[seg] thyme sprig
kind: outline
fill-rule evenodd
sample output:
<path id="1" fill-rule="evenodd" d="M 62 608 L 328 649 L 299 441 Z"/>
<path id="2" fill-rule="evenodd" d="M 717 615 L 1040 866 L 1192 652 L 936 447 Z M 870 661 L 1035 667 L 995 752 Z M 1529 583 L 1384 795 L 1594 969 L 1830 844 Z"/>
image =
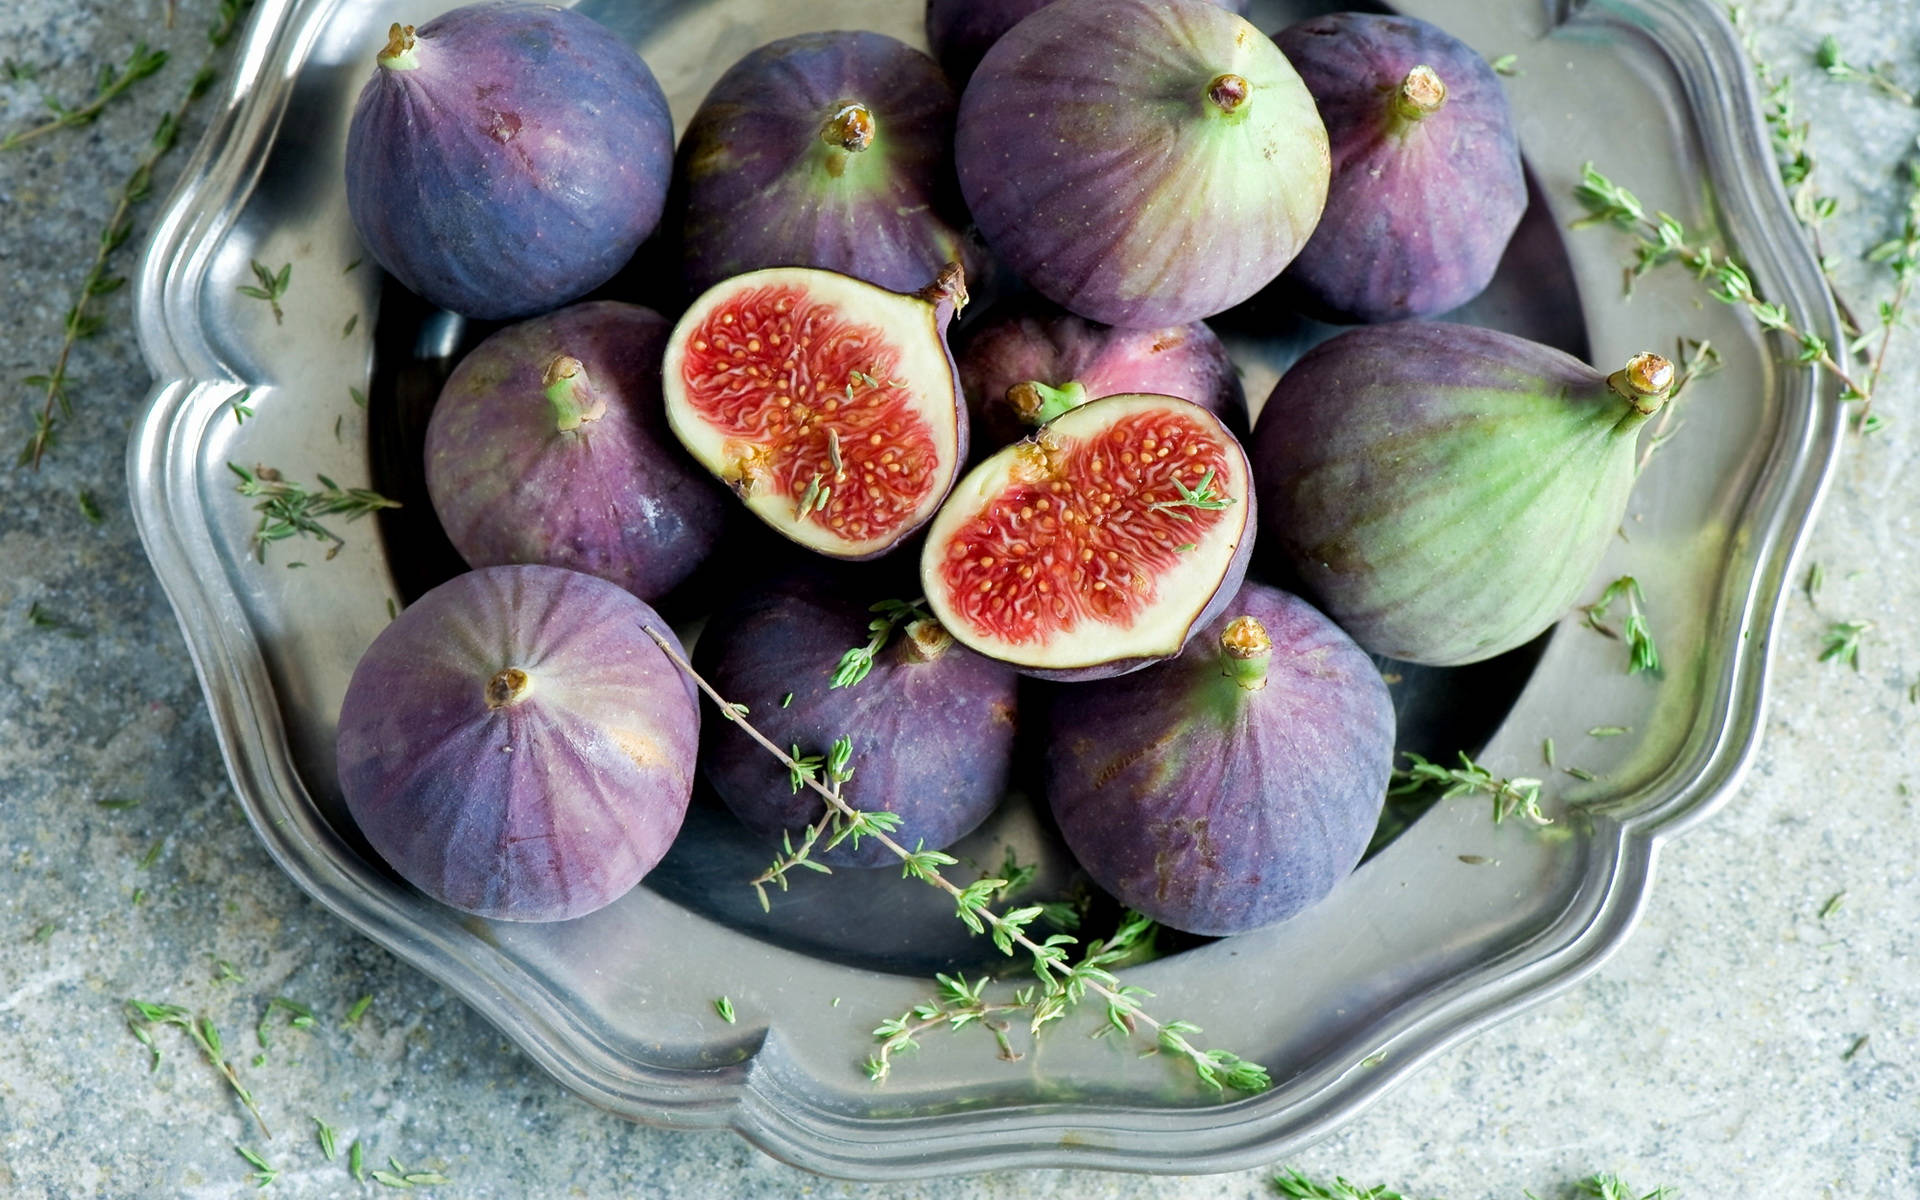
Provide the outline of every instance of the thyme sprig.
<path id="1" fill-rule="evenodd" d="M 235 489 L 243 496 L 261 498 L 254 508 L 261 516 L 250 541 L 257 560 L 264 563 L 268 544 L 298 535 L 329 543 L 325 557 L 330 560 L 346 542 L 319 521 L 323 517 L 343 515 L 350 521 L 382 509 L 401 507 L 399 503 L 366 488 L 342 488 L 326 475 L 316 475 L 322 489 L 316 492 L 289 481 L 273 468 L 257 465 L 252 471 L 229 461 L 228 466 L 240 480 Z"/>
<path id="2" fill-rule="evenodd" d="M 0 137 L 0 152 L 12 149 L 34 139 L 66 128 L 84 125 L 93 122 L 110 103 L 125 93 L 136 83 L 155 74 L 165 66 L 169 56 L 165 50 L 150 50 L 145 42 L 138 42 L 123 65 L 103 64 L 96 78 L 93 95 L 86 101 L 71 108 L 51 95 L 44 96 L 43 101 L 54 117 L 41 124 Z"/>
<path id="3" fill-rule="evenodd" d="M 1894 82 L 1883 68 L 1862 68 L 1847 62 L 1843 56 L 1837 38 L 1831 34 L 1822 39 L 1815 54 L 1815 61 L 1828 76 L 1836 79 L 1862 82 L 1901 104 L 1910 107 L 1916 103 L 1914 95 Z"/>
<path id="4" fill-rule="evenodd" d="M 897 831 L 901 822 L 899 814 L 884 810 L 857 811 L 830 804 L 821 818 L 807 827 L 797 848 L 793 843 L 791 831 L 782 834 L 782 851 L 769 868 L 749 882 L 755 890 L 764 912 L 770 910 L 769 884 L 788 891 L 787 875 L 797 867 L 823 874 L 831 874 L 831 868 L 812 859 L 816 846 L 824 852 L 850 840 L 857 849 L 860 838 Z M 843 785 L 853 777 L 851 738 L 842 735 L 825 754 L 802 755 L 797 745 L 781 756 L 788 768 L 790 787 L 796 795 L 802 786 L 821 787 L 818 781 L 824 770 L 830 790 L 837 798 Z M 722 709 L 724 714 L 744 725 L 742 705 Z"/>
<path id="5" fill-rule="evenodd" d="M 278 1177 L 278 1170 L 269 1165 L 259 1153 L 243 1145 L 235 1143 L 234 1148 L 238 1154 L 256 1169 L 248 1178 L 257 1188 L 264 1188 L 274 1182 Z"/>
<path id="6" fill-rule="evenodd" d="M 1012 957 L 1017 949 L 1027 953 L 1039 988 L 1026 994 L 1032 999 L 1028 1029 L 1033 1033 L 1062 1017 L 1090 993 L 1106 1004 L 1110 1023 L 1131 1033 L 1144 1024 L 1156 1039 L 1157 1048 L 1188 1063 L 1202 1083 L 1217 1090 L 1260 1091 L 1272 1085 L 1264 1067 L 1224 1050 L 1199 1048 L 1191 1039 L 1202 1030 L 1187 1021 L 1159 1021 L 1142 1008 L 1143 990 L 1121 985 L 1101 957 L 1112 947 L 1093 942 L 1080 962 L 1069 962 L 1068 948 L 1079 940 L 1061 932 L 1036 940 L 1025 931 L 1042 913 L 1041 906 L 1029 905 L 1000 914 L 987 899 L 1004 880 L 986 879 L 963 888 L 943 876 L 938 867 L 955 864 L 951 856 L 917 847 L 911 851 L 882 829 L 870 835 L 903 863 L 903 873 L 947 893 L 955 902 L 957 916 L 975 932 L 986 932 L 1002 952 Z M 754 741 L 792 769 L 793 757 L 757 730 L 686 661 L 665 635 L 650 627 L 643 627 L 665 655 Z M 805 782 L 848 822 L 872 816 L 853 809 L 834 788 L 809 775 Z"/>
<path id="7" fill-rule="evenodd" d="M 1610 583 L 1595 602 L 1580 607 L 1584 625 L 1609 638 L 1624 641 L 1629 649 L 1627 674 L 1646 672 L 1657 673 L 1662 669 L 1659 654 L 1646 619 L 1644 594 L 1634 576 L 1622 576 Z M 1624 599 L 1626 612 L 1618 629 L 1607 623 L 1611 607 Z"/>
<path id="8" fill-rule="evenodd" d="M 209 47 L 178 103 L 163 115 L 149 142 L 147 153 L 127 177 L 96 247 L 95 255 L 64 317 L 62 342 L 50 371 L 27 377 L 24 384 L 42 392 L 40 411 L 35 415 L 35 426 L 19 456 L 19 464 L 37 469 L 46 452 L 55 444 L 57 433 L 56 407 L 62 420 L 72 418 L 72 401 L 68 389 L 68 369 L 76 343 L 100 332 L 105 320 L 89 310 L 96 299 L 121 289 L 126 280 L 108 271 L 112 255 L 132 236 L 133 210 L 151 195 L 153 174 L 161 160 L 177 145 L 179 132 L 193 105 L 213 87 L 220 58 L 253 0 L 221 0 L 207 35 Z"/>
<path id="9" fill-rule="evenodd" d="M 272 1136 L 250 1092 L 240 1081 L 231 1063 L 225 1056 L 222 1040 L 212 1020 L 205 1016 L 195 1017 L 185 1007 L 127 999 L 123 1006 L 129 1031 L 152 1054 L 150 1069 L 157 1070 L 162 1054 L 152 1032 L 153 1027 L 169 1025 L 182 1029 L 200 1050 L 206 1061 L 218 1071 L 270 1141 Z"/>
<path id="10" fill-rule="evenodd" d="M 1190 514 L 1176 510 L 1183 508 L 1193 508 L 1210 511 L 1222 510 L 1237 502 L 1234 498 L 1216 494 L 1213 489 L 1214 468 L 1208 467 L 1195 487 L 1189 488 L 1176 477 L 1171 481 L 1179 497 L 1175 500 L 1157 502 L 1149 505 L 1147 511 L 1166 511 L 1178 519 L 1191 522 L 1193 518 Z"/>
<path id="11" fill-rule="evenodd" d="M 1381 1185 L 1364 1188 L 1338 1176 L 1330 1183 L 1314 1180 L 1289 1167 L 1281 1170 L 1271 1181 L 1277 1194 L 1290 1200 L 1409 1200 L 1406 1196 Z"/>
<path id="12" fill-rule="evenodd" d="M 1392 772 L 1396 783 L 1388 789 L 1387 796 L 1430 795 L 1437 801 L 1469 794 L 1486 794 L 1492 799 L 1492 819 L 1496 825 L 1515 816 L 1536 826 L 1553 823 L 1539 808 L 1542 780 L 1527 777 L 1501 778 L 1474 762 L 1465 751 L 1458 752 L 1459 767 L 1448 767 L 1434 763 L 1411 751 L 1402 751 L 1411 766 Z"/>
<path id="13" fill-rule="evenodd" d="M 883 1022 L 872 1031 L 880 1045 L 863 1066 L 870 1081 L 883 1083 L 890 1075 L 894 1055 L 917 1047 L 919 1035 L 944 1027 L 956 1032 L 974 1024 L 990 1032 L 996 1043 L 1000 1059 L 1012 1063 L 1022 1057 L 1009 1038 L 1011 1022 L 1001 1019 L 1026 1010 L 1020 998 L 1006 1002 L 987 1001 L 984 993 L 991 980 L 986 975 L 970 983 L 964 975 L 935 974 L 940 991 L 937 997 L 914 1006 L 902 1015 Z"/>
<path id="14" fill-rule="evenodd" d="M 864 645 L 849 649 L 841 658 L 828 686 L 833 689 L 855 686 L 870 673 L 876 657 L 898 627 L 914 620 L 932 620 L 931 616 L 925 608 L 925 597 L 918 597 L 911 601 L 883 600 L 870 606 L 869 611 L 878 615 L 868 623 L 869 639 Z"/>
<path id="15" fill-rule="evenodd" d="M 259 285 L 240 285 L 235 289 L 240 293 L 268 303 L 276 325 L 282 324 L 284 315 L 279 302 L 285 295 L 290 284 L 291 262 L 286 263 L 276 272 L 257 260 L 250 260 L 250 267 Z"/>

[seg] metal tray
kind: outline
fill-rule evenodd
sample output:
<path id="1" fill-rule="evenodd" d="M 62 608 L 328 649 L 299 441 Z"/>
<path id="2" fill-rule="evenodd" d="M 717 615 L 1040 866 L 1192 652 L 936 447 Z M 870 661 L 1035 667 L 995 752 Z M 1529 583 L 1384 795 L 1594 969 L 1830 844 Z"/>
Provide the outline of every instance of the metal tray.
<path id="1" fill-rule="evenodd" d="M 1612 231 L 1565 234 L 1581 164 L 1590 159 L 1739 253 L 1763 293 L 1836 343 L 1836 320 L 1778 186 L 1739 44 L 1706 0 L 1421 0 L 1399 6 L 1520 65 L 1509 86 L 1536 186 L 1533 209 L 1493 291 L 1455 317 L 1527 333 L 1609 364 L 1684 337 L 1712 339 L 1726 366 L 1684 401 L 1685 427 L 1645 470 L 1627 523 L 1592 586 L 1629 572 L 1644 583 L 1667 669 L 1658 677 L 1624 675 L 1622 648 L 1568 621 L 1533 645 L 1479 670 L 1401 673 L 1402 741 L 1436 755 L 1468 748 L 1499 774 L 1543 775 L 1542 739 L 1597 780 L 1555 774 L 1548 786 L 1551 833 L 1491 822 L 1483 799 L 1445 802 L 1366 863 L 1323 904 L 1276 928 L 1221 941 L 1185 940 L 1126 977 L 1156 993 L 1150 1009 L 1204 1026 L 1205 1040 L 1265 1063 L 1276 1085 L 1258 1096 L 1216 1098 L 1176 1067 L 1095 1031 L 1091 1012 L 1054 1028 L 1018 1063 L 1000 1061 L 979 1031 L 934 1035 L 880 1087 L 860 1074 L 875 1024 L 928 996 L 932 970 L 992 966 L 994 952 L 964 938 L 939 895 L 884 872 L 806 880 L 762 918 L 737 868 L 764 857 L 701 804 L 668 865 L 602 913 L 555 926 L 517 926 L 467 919 L 408 890 L 371 857 L 342 813 L 331 768 L 334 721 L 353 664 L 399 603 L 445 569 L 422 542 L 425 505 L 351 527 L 337 557 L 310 542 L 276 544 L 264 565 L 250 558 L 251 503 L 235 494 L 228 461 L 360 485 L 392 476 L 436 376 L 479 331 L 408 298 L 361 259 L 340 186 L 347 117 L 389 21 L 423 21 L 446 0 L 262 0 L 213 126 L 160 219 L 137 283 L 139 333 L 157 383 L 129 444 L 128 469 L 140 534 L 186 635 L 240 802 L 279 866 L 344 921 L 453 989 L 586 1100 L 631 1118 L 675 1128 L 730 1128 L 779 1158 L 823 1173 L 878 1180 L 1026 1164 L 1194 1174 L 1261 1164 L 1324 1135 L 1443 1048 L 1590 972 L 1634 925 L 1660 844 L 1726 802 L 1756 748 L 1771 639 L 1788 573 L 1839 445 L 1843 414 L 1831 386 L 1679 271 L 1654 272 L 1620 301 L 1623 237 Z M 719 71 L 757 43 L 807 29 L 865 27 L 920 42 L 918 0 L 784 4 L 769 0 L 586 0 L 581 6 L 641 48 L 684 122 Z M 1221 323 L 1257 403 L 1290 358 L 1325 331 L 1254 307 Z M 1070 870 L 1040 816 L 1016 798 L 961 854 L 990 869 L 1008 844 L 1045 867 L 1037 890 L 1061 886 Z M 253 262 L 293 265 L 284 322 L 240 291 Z M 1336 4 L 1277 0 L 1254 7 L 1267 30 Z M 710 1003 L 725 994 L 741 1017 L 726 1025 Z M 1584 732 L 1605 724 L 1633 730 L 1602 742 Z"/>

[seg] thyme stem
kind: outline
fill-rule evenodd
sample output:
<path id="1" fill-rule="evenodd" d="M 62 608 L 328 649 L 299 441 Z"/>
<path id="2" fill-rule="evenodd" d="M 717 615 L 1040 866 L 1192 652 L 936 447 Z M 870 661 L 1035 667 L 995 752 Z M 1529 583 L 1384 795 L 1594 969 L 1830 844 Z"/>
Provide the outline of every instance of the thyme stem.
<path id="1" fill-rule="evenodd" d="M 1041 914 L 1035 905 L 1002 916 L 975 897 L 980 884 L 963 890 L 927 863 L 924 852 L 911 851 L 881 829 L 869 834 L 907 865 L 909 873 L 953 897 L 960 917 L 979 931 L 981 922 L 992 928 L 996 945 L 1010 955 L 1015 944 L 1030 953 L 1034 971 L 1052 998 L 1082 990 L 1091 991 L 1107 1003 L 1110 1015 L 1121 1014 L 1148 1026 L 1162 1048 L 1188 1060 L 1202 1081 L 1219 1090 L 1222 1085 L 1217 1076 L 1224 1067 L 1229 1085 L 1243 1091 L 1260 1091 L 1271 1085 L 1265 1069 L 1222 1050 L 1201 1051 L 1186 1036 L 1201 1030 L 1187 1022 L 1161 1022 L 1140 1008 L 1137 992 L 1111 985 L 1067 964 L 1064 945 L 1076 939 L 1057 933 L 1038 943 L 1024 933 L 1024 925 Z M 642 626 L 667 657 L 756 743 L 773 755 L 849 823 L 866 817 L 840 797 L 837 787 L 830 788 L 749 723 L 744 716 L 709 684 L 658 630 Z M 1035 1027 L 1065 1013 L 1064 1003 L 1036 1012 Z"/>
<path id="2" fill-rule="evenodd" d="M 110 65 L 102 68 L 94 96 L 80 107 L 70 109 L 50 96 L 44 101 L 56 116 L 47 122 L 0 138 L 0 151 L 8 150 L 64 128 L 90 124 L 114 100 L 128 91 L 135 83 L 158 72 L 169 61 L 166 50 L 149 50 L 145 42 L 138 42 L 125 64 L 117 70 Z"/>

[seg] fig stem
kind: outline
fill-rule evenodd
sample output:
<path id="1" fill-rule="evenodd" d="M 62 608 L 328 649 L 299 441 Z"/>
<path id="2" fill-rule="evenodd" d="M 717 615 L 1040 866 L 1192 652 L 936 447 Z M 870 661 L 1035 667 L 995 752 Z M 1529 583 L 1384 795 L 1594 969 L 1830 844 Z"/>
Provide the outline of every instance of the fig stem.
<path id="1" fill-rule="evenodd" d="M 1656 353 L 1646 352 L 1633 356 L 1626 366 L 1608 377 L 1609 386 L 1632 406 L 1631 418 L 1635 423 L 1658 412 L 1666 404 L 1677 376 L 1673 362 Z"/>
<path id="2" fill-rule="evenodd" d="M 953 644 L 954 639 L 937 620 L 917 619 L 907 623 L 903 630 L 905 637 L 901 645 L 902 656 L 907 662 L 919 664 L 931 663 L 942 657 Z"/>
<path id="3" fill-rule="evenodd" d="M 1035 380 L 1015 384 L 1006 392 L 1006 398 L 1020 419 L 1027 424 L 1037 426 L 1044 424 L 1085 403 L 1088 398 L 1085 387 L 1077 381 L 1070 381 L 1056 388 L 1039 381 Z"/>
<path id="4" fill-rule="evenodd" d="M 1209 84 L 1207 90 L 1207 99 L 1225 115 L 1231 116 L 1240 112 L 1251 94 L 1251 85 L 1243 76 L 1231 73 L 1224 73 L 1215 77 Z"/>
<path id="5" fill-rule="evenodd" d="M 419 65 L 416 49 L 415 26 L 403 25 L 397 22 L 390 25 L 388 42 L 376 59 L 378 66 L 392 70 L 415 70 Z"/>
<path id="6" fill-rule="evenodd" d="M 938 307 L 943 304 L 949 306 L 949 315 L 958 313 L 966 307 L 970 299 L 966 284 L 965 270 L 958 260 L 948 262 L 928 285 L 916 293 L 917 297 Z"/>
<path id="7" fill-rule="evenodd" d="M 829 145 L 851 153 L 865 151 L 871 144 L 875 134 L 875 125 L 871 110 L 857 101 L 848 100 L 840 102 L 822 125 L 819 138 Z"/>
<path id="8" fill-rule="evenodd" d="M 544 393 L 551 407 L 556 427 L 560 431 L 570 431 L 605 415 L 606 400 L 592 388 L 583 364 L 576 358 L 561 353 L 550 361 L 542 377 Z"/>
<path id="9" fill-rule="evenodd" d="M 1252 691 L 1264 688 L 1272 651 L 1272 640 L 1260 621 L 1250 616 L 1240 616 L 1230 622 L 1221 635 L 1223 674 L 1232 679 L 1243 689 Z"/>
<path id="10" fill-rule="evenodd" d="M 1396 116 L 1406 122 L 1417 122 L 1438 112 L 1446 102 L 1448 90 L 1444 82 L 1431 66 L 1421 64 L 1412 68 L 1394 93 L 1393 110 Z"/>
<path id="11" fill-rule="evenodd" d="M 516 703 L 525 697 L 531 686 L 531 679 L 524 670 L 516 667 L 506 667 L 491 677 L 485 687 L 485 698 L 488 709 L 496 711 Z"/>

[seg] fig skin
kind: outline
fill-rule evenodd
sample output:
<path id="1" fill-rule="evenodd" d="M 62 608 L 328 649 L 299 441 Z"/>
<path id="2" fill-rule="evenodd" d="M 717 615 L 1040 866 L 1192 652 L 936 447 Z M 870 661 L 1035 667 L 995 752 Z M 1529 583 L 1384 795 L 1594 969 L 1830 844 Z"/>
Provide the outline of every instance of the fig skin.
<path id="1" fill-rule="evenodd" d="M 547 311 L 578 298 L 612 277 L 658 224 L 664 206 L 674 148 L 667 99 L 645 63 L 609 30 L 575 11 L 535 3 L 479 3 L 452 10 L 410 33 L 401 25 L 358 99 L 347 138 L 346 189 L 351 219 L 368 251 L 404 285 L 435 305 L 478 319 L 513 319 Z"/>
<path id="2" fill-rule="evenodd" d="M 776 744 L 823 756 L 838 736 L 852 739 L 852 776 L 843 786 L 843 796 L 855 809 L 896 811 L 904 820 L 892 838 L 905 847 L 945 848 L 973 830 L 995 809 L 1007 791 L 1014 751 L 1017 677 L 1012 671 L 949 640 L 931 661 L 922 661 L 904 625 L 897 627 L 863 680 L 844 688 L 829 686 L 845 652 L 870 641 L 868 597 L 850 600 L 835 576 L 810 573 L 758 592 L 713 618 L 696 644 L 695 667 L 731 703 L 747 703 L 753 725 Z M 756 745 L 731 721 L 710 716 L 702 743 L 701 774 L 745 826 L 776 844 L 784 832 L 799 835 L 825 813 L 825 802 L 809 788 L 794 789 L 787 768 Z M 829 867 L 896 867 L 900 859 L 876 840 L 863 837 L 811 855 Z"/>
<path id="3" fill-rule="evenodd" d="M 520 564 L 462 574 L 420 597 L 379 634 L 357 665 L 343 701 L 336 750 L 340 782 L 349 812 L 375 851 L 416 888 L 442 903 L 489 919 L 534 922 L 568 920 L 605 906 L 629 891 L 664 855 L 680 827 L 691 793 L 700 715 L 693 687 L 643 629 L 657 629 L 678 649 L 670 629 L 646 603 L 605 580 L 558 568 Z"/>
<path id="4" fill-rule="evenodd" d="M 934 55 L 955 86 L 963 86 L 991 46 L 1023 19 L 1046 5 L 1051 0 L 927 0 L 925 21 L 926 34 Z M 1248 11 L 1250 0 L 1208 0 L 1217 6 L 1244 17 Z"/>
<path id="5" fill-rule="evenodd" d="M 1016 395 L 1013 388 L 1038 382 L 1056 390 L 1079 386 L 1061 402 L 1072 406 L 1117 393 L 1169 394 L 1196 403 L 1219 418 L 1236 437 L 1244 438 L 1248 429 L 1246 403 L 1239 377 L 1222 342 L 1205 324 L 1199 322 L 1157 329 L 1129 330 L 1093 323 L 1044 302 L 1027 301 L 998 307 L 968 329 L 955 355 L 976 450 L 993 450 L 1028 436 L 1041 420 L 1028 420 L 1021 408 L 1042 397 Z M 1058 415 L 1044 407 L 1038 417 Z"/>
<path id="6" fill-rule="evenodd" d="M 1278 552 L 1299 576 L 1306 593 L 1365 649 L 1394 658 L 1443 667 L 1481 661 L 1530 641 L 1568 611 L 1616 536 L 1637 471 L 1637 433 L 1664 401 L 1672 364 L 1647 354 L 1611 377 L 1556 349 L 1494 330 L 1447 323 L 1412 322 L 1352 329 L 1316 347 L 1279 380 L 1258 420 L 1249 449 L 1262 508 L 1264 549 Z M 1626 383 L 1642 365 L 1656 394 L 1639 396 Z"/>
<path id="7" fill-rule="evenodd" d="M 1339 322 L 1382 322 L 1438 315 L 1470 301 L 1488 286 L 1527 205 L 1527 190 L 1505 90 L 1489 64 L 1463 42 L 1417 18 L 1339 12 L 1297 23 L 1274 37 L 1311 91 L 1326 125 L 1334 162 L 1325 215 L 1284 276 L 1311 314 Z M 1437 109 L 1420 116 L 1421 105 L 1400 95 L 1417 67 L 1431 68 L 1445 91 Z M 1413 83 L 1417 100 L 1432 104 L 1431 82 Z"/>
<path id="8" fill-rule="evenodd" d="M 1220 312 L 1250 297 L 1274 278 L 1307 240 L 1325 202 L 1329 165 L 1326 134 L 1305 86 L 1272 42 L 1241 18 L 1202 0 L 1057 0 L 1014 27 L 985 56 L 961 97 L 954 155 L 963 195 L 989 247 L 1040 293 L 1085 318 L 1135 329 L 1183 324 Z"/>
<path id="9" fill-rule="evenodd" d="M 1290 918 L 1323 898 L 1358 865 L 1378 822 L 1393 764 L 1395 720 L 1388 690 L 1372 660 L 1333 623 L 1300 598 L 1251 581 L 1177 658 L 1120 679 L 1053 690 L 1044 716 L 1050 741 L 1045 789 L 1062 834 L 1077 860 L 1099 884 L 1122 902 L 1172 928 L 1210 936 L 1239 933 Z M 1224 651 L 1223 636 L 1241 617 L 1254 617 L 1272 644 L 1259 688 L 1250 690 L 1240 680 L 1259 668 Z M 1228 639 L 1251 650 L 1243 626 Z"/>
<path id="10" fill-rule="evenodd" d="M 964 260 L 971 276 L 982 263 L 959 231 L 967 224 L 950 161 L 956 96 L 934 62 L 918 50 L 878 33 L 838 31 L 803 34 L 761 46 L 728 69 L 703 100 L 680 143 L 673 204 L 682 239 L 684 276 L 690 295 L 746 271 L 779 266 L 815 266 L 848 274 L 898 293 L 924 287 L 949 261 Z"/>
<path id="11" fill-rule="evenodd" d="M 424 476 L 435 511 L 455 548 L 471 567 L 533 562 L 582 571 L 615 582 L 648 602 L 661 598 L 690 575 L 718 541 L 728 511 L 725 493 L 689 458 L 668 429 L 661 396 L 660 371 L 670 324 L 641 306 L 605 301 L 579 304 L 496 331 L 466 356 L 446 381 L 427 427 Z M 561 428 L 546 376 L 570 358 L 572 375 L 560 385 L 565 404 L 599 411 L 570 428 Z"/>

